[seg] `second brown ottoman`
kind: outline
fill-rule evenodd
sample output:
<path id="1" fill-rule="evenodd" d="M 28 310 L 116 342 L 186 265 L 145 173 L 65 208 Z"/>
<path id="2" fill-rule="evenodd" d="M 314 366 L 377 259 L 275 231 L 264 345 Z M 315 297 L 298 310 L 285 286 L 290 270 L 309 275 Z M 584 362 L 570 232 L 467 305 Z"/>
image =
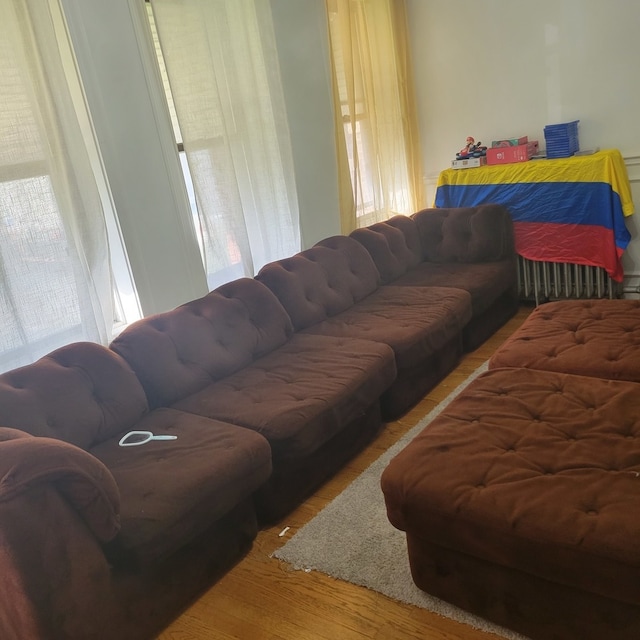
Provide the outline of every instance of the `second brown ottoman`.
<path id="1" fill-rule="evenodd" d="M 538 640 L 628 640 L 640 638 L 640 384 L 524 369 L 497 369 L 478 377 L 418 436 L 390 462 L 381 479 L 389 520 L 394 526 L 406 532 L 410 565 L 415 584 L 426 592 Z"/>
<path id="2" fill-rule="evenodd" d="M 640 382 L 640 300 L 570 300 L 547 303 L 535 309 L 516 332 L 498 349 L 489 362 L 489 369 L 501 367 L 523 367 L 556 371 L 591 376 Z"/>

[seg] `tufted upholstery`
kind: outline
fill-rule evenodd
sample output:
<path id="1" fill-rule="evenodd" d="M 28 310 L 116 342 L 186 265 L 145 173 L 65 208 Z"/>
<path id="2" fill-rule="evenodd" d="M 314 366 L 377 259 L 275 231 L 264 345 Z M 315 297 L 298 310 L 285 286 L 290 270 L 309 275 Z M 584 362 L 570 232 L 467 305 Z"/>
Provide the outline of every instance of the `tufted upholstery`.
<path id="1" fill-rule="evenodd" d="M 270 443 L 275 463 L 309 456 L 362 414 L 393 382 L 396 370 L 392 350 L 386 345 L 356 339 L 350 340 L 314 335 L 296 335 L 282 347 L 232 375 L 180 400 L 173 407 L 192 413 L 216 418 L 253 429 L 265 437 Z"/>
<path id="2" fill-rule="evenodd" d="M 296 332 L 344 311 L 376 290 L 379 284 L 380 276 L 368 252 L 356 240 L 343 236 L 334 236 L 307 250 L 301 252 L 292 257 L 266 264 L 255 278 L 266 285 L 279 299 L 291 318 Z"/>
<path id="3" fill-rule="evenodd" d="M 10 466 L 0 491 L 6 493 L 10 482 L 24 491 L 45 474 L 80 512 L 89 512 L 93 504 L 103 520 L 102 530 L 110 530 L 112 535 L 100 534 L 99 539 L 111 539 L 120 528 L 116 543 L 130 561 L 149 562 L 174 551 L 223 516 L 267 480 L 271 471 L 271 451 L 265 439 L 251 431 L 171 410 L 148 411 L 144 390 L 128 365 L 120 356 L 105 347 L 92 343 L 74 343 L 56 350 L 33 364 L 0 375 L 0 422 L 41 438 L 5 443 L 2 456 Z M 123 434 L 133 429 L 177 435 L 179 439 L 169 442 L 152 442 L 140 447 L 120 448 L 117 443 Z M 100 505 L 112 500 L 110 520 Z"/>
<path id="4" fill-rule="evenodd" d="M 501 205 L 488 204 L 475 207 L 425 209 L 412 215 L 417 227 L 423 252 L 423 260 L 430 262 L 459 262 L 468 263 L 500 261 L 515 255 L 512 220 L 507 209 Z"/>
<path id="5" fill-rule="evenodd" d="M 85 449 L 131 428 L 147 412 L 147 403 L 144 392 L 133 372 L 124 360 L 105 347 L 89 342 L 70 344 L 54 351 L 34 363 L 0 375 L 0 423 L 35 435 L 59 439 Z"/>
<path id="6" fill-rule="evenodd" d="M 364 246 L 370 254 L 381 276 L 382 283 L 403 286 L 451 287 L 464 290 L 470 294 L 473 314 L 463 333 L 464 346 L 467 351 L 473 350 L 509 318 L 517 309 L 517 273 L 513 240 L 513 225 L 507 210 L 502 205 L 484 205 L 476 207 L 449 209 L 425 209 L 410 217 L 396 216 L 386 221 L 353 231 L 350 236 Z"/>
<path id="7" fill-rule="evenodd" d="M 397 215 L 388 220 L 355 230 L 349 236 L 364 246 L 372 257 L 381 277 L 382 284 L 388 284 L 399 278 L 422 262 L 422 250 L 417 226 L 412 217 Z"/>
<path id="8" fill-rule="evenodd" d="M 127 359 L 141 381 L 154 406 L 171 406 L 196 414 L 230 422 L 256 430 L 270 441 L 276 454 L 285 449 L 294 457 L 307 453 L 323 443 L 375 402 L 395 378 L 396 370 L 392 352 L 387 346 L 360 340 L 347 341 L 324 337 L 294 335 L 290 318 L 274 294 L 260 281 L 245 278 L 222 286 L 203 298 L 188 303 L 174 310 L 144 319 L 126 329 L 110 346 Z"/>
<path id="9" fill-rule="evenodd" d="M 127 360 L 143 385 L 152 407 L 167 407 L 245 427 L 258 433 L 270 443 L 274 469 L 271 481 L 283 488 L 268 506 L 256 500 L 262 519 L 273 520 L 292 508 L 304 495 L 333 472 L 328 464 L 314 470 L 311 460 L 345 429 L 353 428 L 378 405 L 380 396 L 396 379 L 396 366 L 393 352 L 388 345 L 359 339 L 347 340 L 334 337 L 294 334 L 291 319 L 276 296 L 258 280 L 244 278 L 222 286 L 204 297 L 167 312 L 146 318 L 130 326 L 112 342 L 111 348 Z M 283 478 L 304 460 L 309 460 L 308 475 L 289 486 Z M 375 432 L 380 425 L 379 411 L 375 412 L 377 419 L 367 421 L 367 431 Z M 342 279 L 357 290 L 359 279 L 355 276 Z M 370 264 L 372 276 L 377 279 L 375 268 Z M 356 243 L 368 261 L 369 255 Z M 351 296 L 341 292 L 336 298 Z M 352 452 L 346 444 L 343 453 Z M 304 267 L 314 263 L 304 260 Z"/>
<path id="10" fill-rule="evenodd" d="M 260 271 L 257 278 L 271 288 L 292 318 L 297 331 L 342 337 L 357 337 L 389 344 L 394 350 L 398 367 L 413 365 L 459 334 L 471 317 L 470 299 L 466 292 L 450 288 L 390 287 L 377 287 L 377 271 L 372 259 L 362 245 L 350 237 L 337 236 L 328 239 L 294 257 L 269 264 Z M 344 271 L 352 277 L 340 276 Z"/>
<path id="11" fill-rule="evenodd" d="M 378 286 L 379 275 L 372 258 L 364 246 L 351 237 L 334 236 L 293 257 L 266 265 L 256 277 L 273 291 L 291 317 L 296 331 L 311 334 L 353 339 L 362 338 L 388 345 L 393 349 L 399 377 L 382 398 L 383 415 L 388 419 L 397 417 L 417 401 L 436 380 L 444 376 L 456 362 L 462 349 L 462 330 L 471 318 L 470 296 L 466 291 L 452 288 Z M 425 375 L 423 371 L 433 371 L 434 375 Z"/>
<path id="12" fill-rule="evenodd" d="M 250 430 L 170 409 L 156 409 L 137 424 L 136 429 L 178 436 L 175 441 L 152 441 L 142 446 L 121 449 L 117 439 L 110 439 L 92 448 L 91 453 L 108 467 L 124 495 L 120 515 L 122 526 L 119 536 L 109 548 L 109 555 L 113 562 L 130 568 L 159 561 L 180 549 L 229 513 L 268 480 L 272 469 L 270 447 L 264 438 Z"/>
<path id="13" fill-rule="evenodd" d="M 0 611 L 0 636 L 8 638 L 149 638 L 242 556 L 253 542 L 259 526 L 280 520 L 375 437 L 385 418 L 398 417 L 454 367 L 462 352 L 462 337 L 477 304 L 491 294 L 487 286 L 479 296 L 467 285 L 475 272 L 485 279 L 502 279 L 489 262 L 446 262 L 452 253 L 449 240 L 438 243 L 443 262 L 429 263 L 441 275 L 427 283 L 381 286 L 382 280 L 410 278 L 425 260 L 416 219 L 399 216 L 363 232 L 363 243 L 344 235 L 327 238 L 309 250 L 265 267 L 256 279 L 241 278 L 171 311 L 148 317 L 126 328 L 108 348 L 79 342 L 54 352 L 32 365 L 0 375 L 0 589 L 4 598 Z M 454 211 L 439 227 L 478 257 L 483 231 Z M 174 435 L 176 440 L 153 440 L 139 447 L 121 448 L 118 440 L 128 430 L 147 430 L 157 435 Z M 493 302 L 484 311 L 489 331 L 505 317 Z M 379 248 L 380 270 L 372 256 Z"/>
<path id="14" fill-rule="evenodd" d="M 576 374 L 640 382 L 640 300 L 604 300 L 570 300 L 547 303 L 535 309 L 519 329 L 496 352 L 490 361 L 490 368 L 505 367 L 526 367 L 556 371 L 563 371 Z"/>
<path id="15" fill-rule="evenodd" d="M 636 383 L 606 380 L 528 369 L 495 369 L 479 377 L 387 466 L 381 480 L 390 521 L 411 538 L 410 559 L 414 576 L 434 574 L 425 564 L 433 561 L 424 550 L 433 545 L 497 568 L 512 570 L 511 591 L 519 593 L 519 574 L 525 582 L 528 575 L 601 598 L 636 605 L 640 600 L 640 518 L 640 396 Z M 482 589 L 482 576 L 468 576 L 465 581 Z M 546 609 L 553 610 L 554 602 L 538 594 Z M 547 629 L 534 637 L 573 637 L 554 635 Z M 429 592 L 430 584 L 417 585 Z M 447 595 L 456 603 L 456 592 Z"/>
<path id="16" fill-rule="evenodd" d="M 234 373 L 260 357 L 283 345 L 293 333 L 292 322 L 278 301 L 267 288 L 253 279 L 243 278 L 222 286 L 202 298 L 187 303 L 173 310 L 146 318 L 131 325 L 111 343 L 110 348 L 124 358 L 132 367 L 142 384 L 152 407 L 168 406 L 218 380 Z"/>
<path id="17" fill-rule="evenodd" d="M 515 252 L 513 236 L 513 224 L 507 209 L 501 205 L 490 204 L 473 207 L 447 209 L 443 208 L 424 209 L 409 217 L 400 215 L 395 216 L 386 221 L 355 230 L 349 236 L 364 246 L 372 257 L 384 284 L 392 283 L 422 263 L 441 264 L 461 263 L 467 265 L 481 263 L 494 263 L 513 259 Z"/>
<path id="18" fill-rule="evenodd" d="M 0 424 L 16 428 L 0 428 L 0 552 L 3 570 L 3 605 L 0 609 L 0 637 L 62 638 L 153 638 L 159 627 L 222 570 L 227 568 L 245 552 L 257 533 L 257 518 L 251 495 L 271 477 L 271 451 L 266 439 L 253 431 L 169 409 L 148 410 L 144 390 L 126 362 L 113 351 L 93 343 L 74 343 L 55 351 L 35 363 L 0 375 Z M 153 441 L 138 447 L 120 448 L 117 440 L 132 429 L 177 435 L 176 441 Z"/>
<path id="19" fill-rule="evenodd" d="M 472 268 L 466 263 L 422 263 L 399 279 L 393 282 L 393 286 L 421 286 L 457 288 L 469 293 L 471 301 L 473 316 L 477 318 L 488 312 L 496 312 L 494 306 L 501 297 L 512 299 L 511 308 L 516 309 L 515 282 L 516 269 L 513 261 L 506 260 L 497 262 L 483 262 L 474 264 Z M 501 318 L 501 324 L 506 319 Z"/>
<path id="20" fill-rule="evenodd" d="M 381 288 L 343 312 L 305 329 L 304 333 L 345 337 L 353 336 L 388 344 L 394 351 L 397 367 L 401 369 L 418 365 L 461 334 L 462 329 L 471 318 L 469 295 L 465 292 L 457 289 L 433 287 L 428 288 L 387 286 Z"/>

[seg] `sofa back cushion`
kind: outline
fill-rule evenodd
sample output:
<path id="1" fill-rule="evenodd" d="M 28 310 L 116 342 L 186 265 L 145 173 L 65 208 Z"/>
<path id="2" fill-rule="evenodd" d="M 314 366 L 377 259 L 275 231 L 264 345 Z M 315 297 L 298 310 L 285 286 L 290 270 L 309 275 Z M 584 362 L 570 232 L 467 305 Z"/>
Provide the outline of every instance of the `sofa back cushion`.
<path id="1" fill-rule="evenodd" d="M 452 263 L 493 262 L 511 258 L 515 255 L 512 218 L 504 205 L 488 204 L 474 207 L 446 208 L 425 209 L 411 216 L 416 223 L 422 248 L 423 260 L 436 263 Z"/>
<path id="2" fill-rule="evenodd" d="M 388 220 L 355 230 L 350 235 L 366 248 L 373 260 L 379 272 L 383 284 L 388 284 L 403 275 L 422 261 L 422 251 L 416 223 L 412 218 L 402 215 L 396 215 Z"/>
<path id="3" fill-rule="evenodd" d="M 377 289 L 380 280 L 380 276 L 367 250 L 355 239 L 344 236 L 333 236 L 320 242 L 313 247 L 288 258 L 267 264 L 260 271 L 256 277 L 274 292 L 290 316 L 296 331 L 316 324 L 345 310 Z"/>
<path id="4" fill-rule="evenodd" d="M 220 287 L 203 297 L 189 302 L 173 310 L 147 317 L 129 326 L 109 346 L 127 360 L 144 387 L 151 407 L 168 406 L 216 381 L 237 371 L 286 342 L 293 333 L 291 321 L 279 301 L 264 285 L 250 278 L 241 278 Z"/>
<path id="5" fill-rule="evenodd" d="M 124 360 L 104 346 L 87 342 L 78 342 L 60 348 L 31 364 L 0 375 L 0 425 L 20 429 L 33 435 L 54 438 L 73 444 L 85 450 L 132 427 L 148 410 L 145 394 L 136 376 Z"/>

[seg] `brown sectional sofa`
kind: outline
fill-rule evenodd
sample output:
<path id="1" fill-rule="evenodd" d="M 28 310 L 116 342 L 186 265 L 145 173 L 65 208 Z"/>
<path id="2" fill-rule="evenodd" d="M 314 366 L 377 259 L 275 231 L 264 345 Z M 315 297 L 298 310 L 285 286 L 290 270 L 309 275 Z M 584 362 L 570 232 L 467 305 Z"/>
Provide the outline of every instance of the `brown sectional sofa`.
<path id="1" fill-rule="evenodd" d="M 0 375 L 0 424 L 13 427 L 0 429 L 0 539 L 2 599 L 0 606 L 0 636 L 4 639 L 145 638 L 167 622 L 167 603 L 174 612 L 235 562 L 249 547 L 258 530 L 251 495 L 271 476 L 271 451 L 265 439 L 252 431 L 167 408 L 150 410 L 142 387 L 128 364 L 110 349 L 91 343 L 75 343 L 57 350 L 33 364 Z M 120 437 L 131 429 L 178 436 L 175 442 L 154 441 L 141 446 L 119 447 Z"/>
<path id="2" fill-rule="evenodd" d="M 439 243 L 449 251 L 434 255 L 416 245 L 413 230 L 402 235 L 415 251 L 389 283 L 377 266 L 390 257 L 389 246 L 371 247 L 353 237 L 332 237 L 293 257 L 265 267 L 256 279 L 240 278 L 176 309 L 143 319 L 125 329 L 108 347 L 79 342 L 56 350 L 35 363 L 0 375 L 0 540 L 2 600 L 0 607 L 0 636 L 4 639 L 148 639 L 248 550 L 260 525 L 278 520 L 377 435 L 385 416 L 401 414 L 455 365 L 463 347 L 463 334 L 479 318 L 482 332 L 497 328 L 507 317 L 506 311 L 490 325 L 473 299 L 479 288 L 486 293 L 485 308 L 500 308 L 499 298 L 514 298 L 501 308 L 516 310 L 512 242 L 488 242 L 511 234 L 510 220 L 504 209 L 475 209 L 422 212 L 407 220 L 423 229 L 421 243 Z M 409 281 L 412 272 L 429 271 L 427 262 L 453 256 L 459 242 L 458 259 L 474 246 L 474 260 L 449 265 L 455 286 Z M 121 447 L 120 438 L 132 429 L 176 437 L 172 440 L 153 440 L 139 446 Z M 431 214 L 444 237 L 437 242 L 427 231 Z M 445 261 L 432 265 L 436 274 L 447 270 Z M 395 218 L 389 225 L 389 234 L 403 222 Z"/>
<path id="3" fill-rule="evenodd" d="M 379 398 L 395 379 L 396 370 L 392 351 L 387 345 L 367 340 L 334 338 L 294 333 L 290 319 L 276 297 L 257 280 L 244 278 L 222 286 L 206 296 L 170 311 L 140 321 L 130 326 L 112 342 L 111 349 L 125 358 L 139 378 L 152 407 L 170 407 L 194 415 L 217 419 L 258 433 L 270 443 L 274 472 L 253 498 L 262 522 L 273 522 L 289 511 L 375 435 L 381 426 Z"/>
<path id="4" fill-rule="evenodd" d="M 474 381 L 386 467 L 381 480 L 390 522 L 406 533 L 412 576 L 419 587 L 432 594 L 536 640 L 631 640 L 640 637 L 640 367 L 637 359 L 640 329 L 640 302 L 633 300 L 586 300 L 549 303 L 538 308 L 490 359 L 489 370 Z"/>
<path id="5" fill-rule="evenodd" d="M 350 234 L 368 249 L 380 274 L 382 283 L 397 286 L 430 286 L 456 288 L 469 292 L 471 299 L 472 318 L 463 329 L 463 345 L 465 351 L 473 351 L 515 313 L 517 306 L 517 272 L 512 221 L 507 210 L 499 205 L 489 204 L 477 207 L 429 209 L 423 210 L 409 217 L 395 216 L 387 221 L 356 230 Z"/>
<path id="6" fill-rule="evenodd" d="M 362 245 L 348 237 L 338 236 L 325 240 L 314 247 L 295 256 L 265 266 L 256 277 L 273 291 L 290 315 L 296 331 L 303 335 L 321 335 L 350 339 L 365 339 L 389 345 L 394 352 L 397 377 L 381 398 L 383 415 L 387 420 L 401 415 L 456 364 L 462 352 L 462 329 L 471 318 L 470 295 L 461 289 L 437 287 L 410 287 L 378 286 L 379 275 L 371 257 Z"/>

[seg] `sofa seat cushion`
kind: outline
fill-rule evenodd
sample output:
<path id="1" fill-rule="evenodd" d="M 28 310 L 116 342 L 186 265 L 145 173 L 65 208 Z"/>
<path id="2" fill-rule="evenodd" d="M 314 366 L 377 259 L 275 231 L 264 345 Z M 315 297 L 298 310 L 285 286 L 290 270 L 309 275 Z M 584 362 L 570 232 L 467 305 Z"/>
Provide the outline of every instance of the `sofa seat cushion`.
<path id="1" fill-rule="evenodd" d="M 640 300 L 570 300 L 547 303 L 535 309 L 521 326 L 502 346 L 490 360 L 490 368 L 505 367 L 524 367 L 565 372 L 591 376 L 640 382 Z"/>
<path id="2" fill-rule="evenodd" d="M 175 408 L 197 414 L 216 418 L 253 429 L 265 437 L 271 445 L 274 459 L 300 458 L 311 454 L 377 402 L 380 396 L 394 381 L 396 373 L 393 351 L 386 345 L 357 339 L 295 334 L 286 344 L 229 377 L 214 383 L 176 403 Z"/>
<path id="3" fill-rule="evenodd" d="M 157 435 L 176 435 L 176 440 L 160 441 L 153 440 L 138 446 L 122 447 L 118 444 L 121 434 L 92 448 L 91 453 L 104 463 L 115 479 L 121 494 L 121 530 L 109 551 L 114 562 L 146 564 L 163 558 L 187 544 L 246 499 L 269 478 L 271 471 L 271 453 L 267 441 L 254 431 L 170 409 L 157 409 L 149 414 L 135 426 L 135 430 L 147 430 Z"/>
<path id="4" fill-rule="evenodd" d="M 477 378 L 415 439 L 393 459 L 383 473 L 382 482 L 390 522 L 410 534 L 416 544 L 416 539 L 555 583 L 629 603 L 640 602 L 640 421 L 640 396 L 638 384 L 527 369 L 494 369 Z"/>
<path id="5" fill-rule="evenodd" d="M 465 291 L 452 288 L 383 286 L 345 311 L 305 329 L 303 333 L 309 333 L 345 337 L 352 336 L 388 344 L 393 349 L 398 370 L 416 366 L 448 344 L 459 334 L 471 318 L 471 308 L 469 294 Z"/>
<path id="6" fill-rule="evenodd" d="M 466 263 L 435 263 L 423 262 L 393 281 L 392 285 L 427 286 L 446 287 L 462 289 L 470 293 L 473 315 L 477 316 L 488 310 L 495 301 L 507 291 L 515 290 L 516 284 L 516 269 L 515 262 L 511 260 L 506 260 L 495 262 L 486 262 L 470 264 Z"/>

